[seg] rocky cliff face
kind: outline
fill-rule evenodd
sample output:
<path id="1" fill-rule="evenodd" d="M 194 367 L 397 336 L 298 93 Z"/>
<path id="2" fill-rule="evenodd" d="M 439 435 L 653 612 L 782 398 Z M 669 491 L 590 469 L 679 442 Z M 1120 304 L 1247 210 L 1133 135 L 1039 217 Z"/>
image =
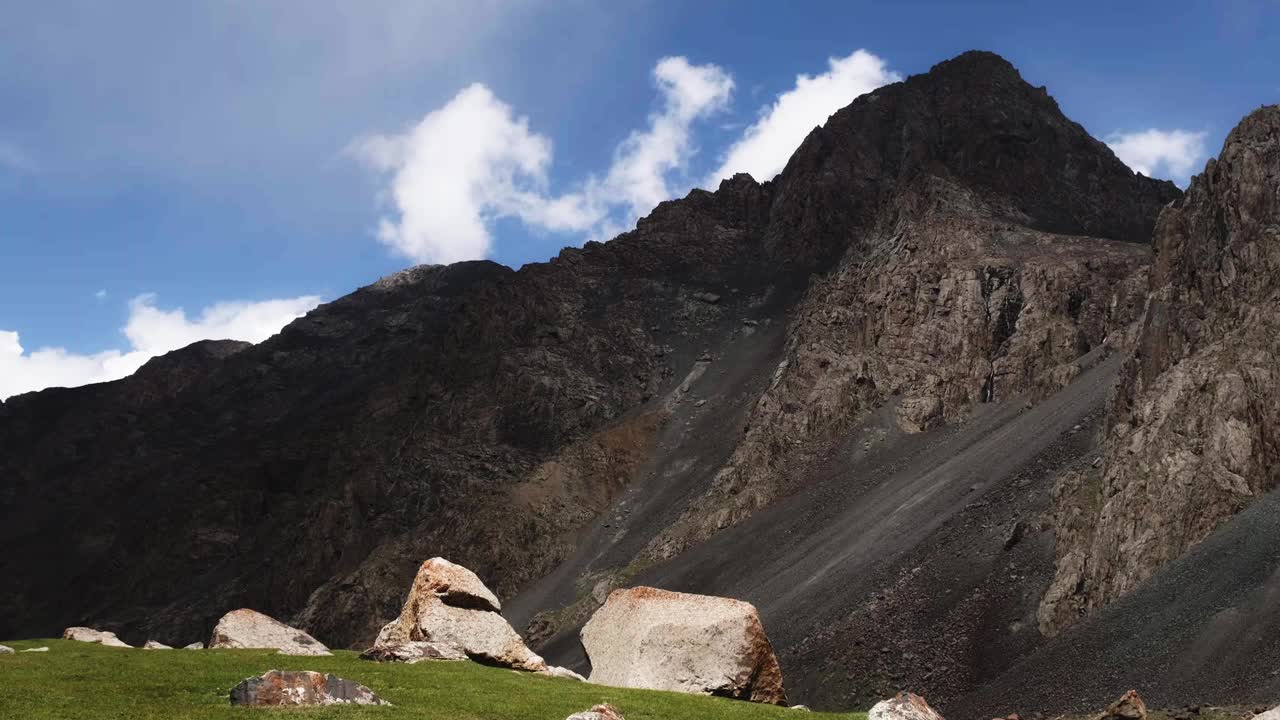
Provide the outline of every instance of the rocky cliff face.
<path id="1" fill-rule="evenodd" d="M 778 178 L 762 184 L 743 174 L 658 207 L 631 232 L 515 271 L 487 262 L 409 269 L 317 309 L 261 345 L 211 344 L 180 351 L 115 384 L 31 394 L 0 403 L 0 573 L 13 589 L 0 597 L 0 636 L 42 634 L 76 623 L 178 643 L 202 637 L 227 609 L 246 606 L 286 618 L 332 646 L 363 644 L 397 613 L 422 558 L 445 555 L 473 569 L 501 598 L 514 626 L 532 625 L 552 661 L 571 654 L 576 625 L 614 588 L 634 581 L 745 599 L 760 607 L 786 673 L 816 697 L 835 703 L 904 679 L 957 696 L 1015 661 L 1012 653 L 972 673 L 930 675 L 929 666 L 963 666 L 998 626 L 1034 627 L 1034 605 L 1052 568 L 1051 549 L 1032 522 L 1050 474 L 1084 463 L 1092 448 L 1090 428 L 1145 306 L 1150 235 L 1161 207 L 1180 196 L 1174 186 L 1135 175 L 1004 60 L 988 53 L 969 53 L 858 99 L 809 135 Z M 962 569 L 967 584 L 911 610 L 952 635 L 928 660 L 897 659 L 844 641 L 870 627 L 900 627 L 906 614 L 884 617 L 886 591 L 928 578 L 955 583 Z M 1020 577 L 1016 599 L 972 589 L 1007 572 Z M 1231 283 L 1264 254 L 1233 245 Z M 1018 523 L 1029 539 L 1010 555 L 1001 547 Z M 1179 267 L 1161 241 L 1157 270 L 1172 277 Z M 1143 330 L 1142 347 L 1160 343 L 1158 331 Z M 1167 348 L 1192 348 L 1192 333 Z M 1018 652 L 1035 641 L 1018 633 Z"/>
<path id="2" fill-rule="evenodd" d="M 1136 347 L 1123 372 L 1111 410 L 1101 468 L 1068 476 L 1057 486 L 1056 519 L 1059 529 L 1057 572 L 1040 610 L 1041 627 L 1050 634 L 1130 591 L 1166 563 L 1178 557 L 1259 496 L 1280 484 L 1280 357 L 1277 353 L 1280 324 L 1280 108 L 1271 105 L 1251 113 L 1230 133 L 1219 156 L 1194 178 L 1183 201 L 1161 213 L 1154 235 L 1155 260 L 1149 283 L 1149 300 Z"/>

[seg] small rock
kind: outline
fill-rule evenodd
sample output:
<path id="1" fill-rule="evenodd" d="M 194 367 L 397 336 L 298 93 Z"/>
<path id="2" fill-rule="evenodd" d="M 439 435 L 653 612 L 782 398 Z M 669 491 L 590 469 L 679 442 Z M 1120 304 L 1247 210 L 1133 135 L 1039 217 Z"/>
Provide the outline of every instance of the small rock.
<path id="1" fill-rule="evenodd" d="M 143 649 L 150 650 L 169 650 L 173 649 L 172 647 L 153 640 L 149 640 L 144 644 Z"/>
<path id="2" fill-rule="evenodd" d="M 11 648 L 7 646 L 0 645 L 0 655 L 10 654 L 14 654 L 16 652 Z"/>
<path id="3" fill-rule="evenodd" d="M 184 645 L 184 649 L 191 650 L 201 650 L 205 649 L 204 643 L 200 642 L 194 642 L 185 646 Z"/>
<path id="4" fill-rule="evenodd" d="M 331 655 L 327 647 L 305 632 L 288 626 L 266 615 L 250 609 L 239 609 L 226 614 L 219 621 L 215 627 L 208 648 L 213 649 L 277 649 L 280 654 L 302 656 L 326 656 Z"/>
<path id="5" fill-rule="evenodd" d="M 19 652 L 48 652 L 50 647 L 45 646 L 41 646 L 43 647 L 25 649 Z"/>
<path id="6" fill-rule="evenodd" d="M 758 325 L 758 321 L 751 319 L 743 319 L 743 324 L 750 327 L 755 327 Z M 796 707 L 802 707 L 801 705 Z"/>
<path id="7" fill-rule="evenodd" d="M 597 582 L 593 587 L 591 594 L 592 598 L 598 605 L 602 605 L 607 600 L 608 596 L 613 589 L 612 580 L 608 577 Z"/>
<path id="8" fill-rule="evenodd" d="M 64 630 L 63 639 L 83 642 L 96 643 L 112 647 L 128 648 L 133 647 L 120 640 L 114 632 L 100 631 L 85 627 L 71 627 Z"/>
<path id="9" fill-rule="evenodd" d="M 1100 713 L 1094 716 L 1092 720 L 1144 720 L 1147 716 L 1147 709 L 1143 700 L 1135 690 L 1130 690 Z"/>
<path id="10" fill-rule="evenodd" d="M 624 718 L 617 709 L 610 705 L 606 704 L 594 705 L 590 710 L 573 714 L 565 720 L 624 720 Z"/>
<path id="11" fill-rule="evenodd" d="M 1016 521 L 1012 527 L 1004 545 L 1004 551 L 1010 550 L 1020 542 L 1024 536 L 1026 531 L 1026 525 L 1021 521 Z"/>
<path id="12" fill-rule="evenodd" d="M 900 692 L 894 698 L 880 702 L 873 706 L 868 715 L 868 720 L 943 720 L 942 716 L 929 706 L 923 697 L 908 692 Z"/>
<path id="13" fill-rule="evenodd" d="M 795 710 L 810 712 L 810 708 L 802 704 L 799 705 L 795 705 L 790 707 L 790 709 Z"/>
<path id="14" fill-rule="evenodd" d="M 716 304 L 720 301 L 721 296 L 715 293 L 707 292 L 700 292 L 693 295 L 694 298 L 709 304 Z"/>
<path id="15" fill-rule="evenodd" d="M 310 671 L 289 671 L 271 670 L 261 676 L 248 678 L 232 689 L 229 694 L 231 705 L 261 707 L 350 704 L 361 705 L 388 705 L 368 688 L 353 681 L 322 673 Z"/>
<path id="16" fill-rule="evenodd" d="M 540 674 L 561 678 L 575 680 L 585 682 L 586 678 L 579 674 L 569 669 L 557 666 L 548 666 L 546 670 L 540 671 Z"/>
<path id="17" fill-rule="evenodd" d="M 696 402 L 695 403 L 695 407 L 701 407 L 705 405 L 706 404 L 706 400 L 705 399 L 701 399 Z"/>

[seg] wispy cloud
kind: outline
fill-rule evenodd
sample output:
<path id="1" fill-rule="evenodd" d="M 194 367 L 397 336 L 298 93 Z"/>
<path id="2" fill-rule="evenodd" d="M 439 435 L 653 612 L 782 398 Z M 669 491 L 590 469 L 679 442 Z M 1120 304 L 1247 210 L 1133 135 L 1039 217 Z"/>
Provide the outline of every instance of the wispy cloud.
<path id="1" fill-rule="evenodd" d="M 1119 159 L 1135 171 L 1147 176 L 1168 178 L 1184 188 L 1190 176 L 1203 162 L 1206 156 L 1205 141 L 1208 133 L 1202 131 L 1149 129 L 1126 133 L 1113 133 L 1106 138 L 1106 142 Z"/>
<path id="2" fill-rule="evenodd" d="M 21 344 L 19 333 L 12 331 L 0 331 L 0 400 L 21 393 L 52 387 L 70 387 L 122 378 L 133 373 L 151 358 L 204 339 L 233 339 L 259 343 L 278 332 L 284 325 L 318 305 L 321 298 L 312 296 L 254 302 L 243 301 L 221 302 L 205 308 L 194 318 L 189 318 L 181 308 L 166 310 L 157 306 L 155 295 L 147 294 L 133 298 L 129 304 L 129 317 L 122 331 L 130 347 L 126 350 L 113 349 L 91 354 L 75 353 L 59 347 L 47 347 L 28 352 Z"/>

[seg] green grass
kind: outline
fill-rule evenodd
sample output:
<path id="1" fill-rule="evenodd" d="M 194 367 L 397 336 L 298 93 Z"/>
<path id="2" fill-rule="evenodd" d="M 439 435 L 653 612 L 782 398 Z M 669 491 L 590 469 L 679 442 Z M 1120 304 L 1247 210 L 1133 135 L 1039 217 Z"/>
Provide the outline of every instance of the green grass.
<path id="1" fill-rule="evenodd" d="M 0 655 L 0 718 L 103 720 L 115 718 L 181 720 L 191 718 L 258 718 L 281 714 L 311 718 L 471 720 L 559 720 L 603 701 L 614 705 L 630 720 L 753 720 L 813 718 L 865 720 L 865 714 L 798 714 L 792 710 L 730 700 L 664 692 L 621 689 L 482 666 L 468 662 L 427 662 L 411 665 L 363 661 L 350 651 L 335 651 L 335 656 L 314 658 L 281 656 L 270 651 L 147 651 L 60 640 L 0 641 L 16 650 L 47 645 L 50 652 Z M 231 708 L 227 692 L 240 681 L 271 669 L 326 671 L 365 684 L 395 707 L 332 706 L 317 708 L 274 710 Z"/>

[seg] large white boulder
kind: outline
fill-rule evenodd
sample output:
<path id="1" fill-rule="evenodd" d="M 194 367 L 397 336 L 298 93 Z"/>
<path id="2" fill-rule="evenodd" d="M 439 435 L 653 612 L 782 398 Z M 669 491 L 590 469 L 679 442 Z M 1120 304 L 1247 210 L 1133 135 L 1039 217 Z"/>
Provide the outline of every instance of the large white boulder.
<path id="1" fill-rule="evenodd" d="M 765 703 L 786 704 L 781 670 L 754 605 L 728 598 L 674 592 L 648 587 L 615 590 L 584 627 L 580 636 L 593 668 L 588 681 L 599 684 L 718 695 Z"/>
<path id="2" fill-rule="evenodd" d="M 250 609 L 240 609 L 228 613 L 222 617 L 214 628 L 208 647 L 212 649 L 224 648 L 237 649 L 277 649 L 281 654 L 303 656 L 327 656 L 331 654 L 327 647 L 305 632 L 286 625 L 266 615 Z"/>
<path id="3" fill-rule="evenodd" d="M 112 647 L 128 648 L 132 647 L 118 638 L 114 632 L 101 631 L 85 627 L 69 627 L 64 630 L 63 639 L 83 642 L 96 643 Z"/>
<path id="4" fill-rule="evenodd" d="M 523 670 L 563 676 L 558 669 L 549 667 L 542 658 L 528 649 L 523 640 L 498 612 L 500 605 L 498 599 L 470 570 L 440 558 L 432 558 L 422 564 L 411 587 L 399 617 L 383 627 L 373 645 L 361 656 L 369 659 L 414 662 L 421 660 L 468 658 L 487 663 Z"/>

